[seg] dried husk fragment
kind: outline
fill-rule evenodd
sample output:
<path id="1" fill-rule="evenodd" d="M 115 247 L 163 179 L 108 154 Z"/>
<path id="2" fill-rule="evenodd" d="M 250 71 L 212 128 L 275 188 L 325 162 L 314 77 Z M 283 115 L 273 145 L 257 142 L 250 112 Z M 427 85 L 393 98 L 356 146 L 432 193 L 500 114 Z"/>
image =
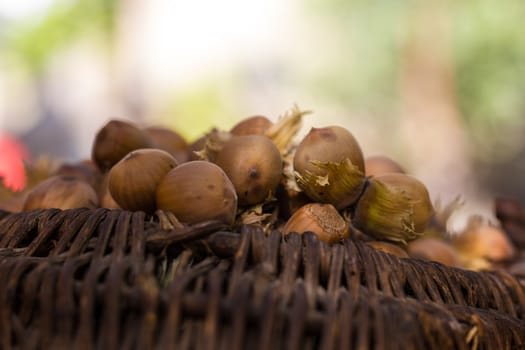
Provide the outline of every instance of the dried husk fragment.
<path id="1" fill-rule="evenodd" d="M 314 201 L 333 204 L 337 209 L 342 209 L 354 203 L 362 192 L 365 185 L 364 173 L 347 158 L 340 162 L 331 162 L 311 161 L 311 164 L 321 171 L 324 175 L 319 175 L 308 170 L 304 171 L 302 175 L 298 171 L 295 174 L 297 185 Z"/>
<path id="2" fill-rule="evenodd" d="M 279 118 L 279 120 L 266 130 L 265 135 L 272 140 L 283 156 L 288 153 L 291 147 L 294 138 L 302 126 L 302 120 L 303 116 L 311 113 L 311 111 L 303 111 L 296 105 L 294 105 L 291 110 L 284 113 L 284 115 Z"/>

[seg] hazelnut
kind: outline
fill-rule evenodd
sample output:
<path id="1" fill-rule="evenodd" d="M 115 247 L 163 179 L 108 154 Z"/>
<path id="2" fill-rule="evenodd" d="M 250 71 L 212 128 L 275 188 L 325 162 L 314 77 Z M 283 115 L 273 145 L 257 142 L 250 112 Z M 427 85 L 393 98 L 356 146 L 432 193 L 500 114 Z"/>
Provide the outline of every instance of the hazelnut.
<path id="1" fill-rule="evenodd" d="M 230 225 L 234 223 L 237 207 L 237 197 L 234 186 L 221 168 L 215 164 L 205 161 L 191 161 L 182 164 L 168 172 L 157 188 L 156 199 L 158 209 L 172 212 L 180 222 L 191 224 L 209 220 L 219 220 Z"/>
<path id="2" fill-rule="evenodd" d="M 110 194 L 122 209 L 133 211 L 137 211 L 141 210 L 152 214 L 156 209 L 156 192 L 158 185 L 163 178 L 169 171 L 177 166 L 177 162 L 168 152 L 157 149 L 139 149 L 129 153 L 110 169 L 108 180 L 108 186 Z"/>
<path id="3" fill-rule="evenodd" d="M 390 158 L 386 156 L 376 155 L 378 156 L 371 156 L 365 158 L 365 176 L 375 176 L 386 173 L 405 173 L 404 169 L 396 162 Z"/>
<path id="4" fill-rule="evenodd" d="M 153 144 L 155 148 L 161 149 L 171 154 L 176 160 L 178 164 L 186 162 L 190 160 L 190 155 L 189 146 L 185 139 L 179 134 L 175 131 L 171 129 L 163 127 L 153 126 L 149 126 L 145 130 L 149 135 L 152 140 Z"/>
<path id="5" fill-rule="evenodd" d="M 119 120 L 111 120 L 97 132 L 92 148 L 92 158 L 102 172 L 106 172 L 115 164 L 127 154 L 132 151 L 137 149 L 153 147 L 153 142 L 147 133 L 131 123 Z"/>
<path id="6" fill-rule="evenodd" d="M 58 208 L 63 210 L 83 207 L 93 209 L 98 207 L 98 198 L 96 192 L 88 183 L 72 176 L 57 175 L 49 178 L 41 182 L 37 185 L 28 193 L 24 203 L 23 210 L 28 211 L 38 209 Z"/>
<path id="7" fill-rule="evenodd" d="M 252 134 L 263 135 L 273 124 L 267 117 L 259 115 L 254 115 L 256 116 L 249 117 L 242 120 L 232 127 L 230 131 L 231 134 L 237 136 L 254 135 Z"/>
<path id="8" fill-rule="evenodd" d="M 377 239 L 405 243 L 422 235 L 433 214 L 433 208 L 426 187 L 417 179 L 409 175 L 394 173 L 389 173 L 370 178 L 368 184 L 356 205 L 353 221 L 354 226 Z"/>
<path id="9" fill-rule="evenodd" d="M 272 141 L 266 137 L 261 135 L 248 135 L 244 136 L 235 136 L 225 143 L 223 147 L 217 156 L 215 163 L 222 168 L 233 184 L 236 190 L 239 205 L 252 205 L 260 203 L 272 196 L 281 177 L 282 171 L 282 159 L 279 151 Z"/>
<path id="10" fill-rule="evenodd" d="M 321 240 L 328 243 L 335 243 L 349 236 L 349 225 L 339 213 L 333 205 L 320 203 L 309 203 L 299 209 L 289 218 L 282 231 L 284 235 L 294 232 L 301 234 L 305 232 L 312 232 Z"/>
<path id="11" fill-rule="evenodd" d="M 361 193 L 365 183 L 363 155 L 359 145 L 353 135 L 347 130 L 338 126 L 331 126 L 323 128 L 312 128 L 298 146 L 293 159 L 296 181 L 299 187 L 314 201 L 333 204 L 339 210 L 344 208 L 354 203 Z"/>

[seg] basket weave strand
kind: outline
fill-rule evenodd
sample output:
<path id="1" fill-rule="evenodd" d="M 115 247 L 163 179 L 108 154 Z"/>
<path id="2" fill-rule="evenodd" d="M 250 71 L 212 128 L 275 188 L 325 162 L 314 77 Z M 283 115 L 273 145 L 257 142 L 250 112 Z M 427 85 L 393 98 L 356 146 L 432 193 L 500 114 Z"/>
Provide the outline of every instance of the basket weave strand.
<path id="1" fill-rule="evenodd" d="M 160 213 L 154 216 L 117 210 L 98 210 L 77 209 L 69 211 L 48 210 L 6 215 L 0 221 L 0 348 L 71 349 L 117 348 L 134 349 L 349 349 L 519 349 L 525 347 L 525 290 L 514 277 L 502 271 L 473 272 L 415 259 L 402 259 L 376 250 L 359 241 L 348 240 L 331 246 L 321 242 L 312 234 L 282 236 L 277 230 L 267 233 L 257 226 L 242 226 L 235 233 L 216 221 L 183 227 L 168 215 Z"/>

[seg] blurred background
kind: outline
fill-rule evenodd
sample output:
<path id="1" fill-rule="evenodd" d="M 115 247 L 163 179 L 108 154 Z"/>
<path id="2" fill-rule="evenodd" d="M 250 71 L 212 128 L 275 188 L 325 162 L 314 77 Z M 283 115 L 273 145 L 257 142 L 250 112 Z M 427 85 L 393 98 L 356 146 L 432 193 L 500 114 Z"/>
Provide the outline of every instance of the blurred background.
<path id="1" fill-rule="evenodd" d="M 369 1 L 359 0 L 201 0 L 183 1 L 161 0 L 33 0 L 29 1 L 0 1 L 0 174 L 9 182 L 8 172 L 22 172 L 16 164 L 47 155 L 69 162 L 89 158 L 93 136 L 111 118 L 127 119 L 143 124 L 159 124 L 173 127 L 190 142 L 215 126 L 225 130 L 244 117 L 261 113 L 274 121 L 295 103 L 315 113 L 305 117 L 302 136 L 313 126 L 336 124 L 347 127 L 358 139 L 366 156 L 380 154 L 391 156 L 428 186 L 433 199 L 446 203 L 461 195 L 465 203 L 457 221 L 469 213 L 492 216 L 492 200 L 497 196 L 510 196 L 525 201 L 525 39 L 521 25 L 525 14 L 525 1 L 517 0 L 492 1 L 488 0 Z"/>

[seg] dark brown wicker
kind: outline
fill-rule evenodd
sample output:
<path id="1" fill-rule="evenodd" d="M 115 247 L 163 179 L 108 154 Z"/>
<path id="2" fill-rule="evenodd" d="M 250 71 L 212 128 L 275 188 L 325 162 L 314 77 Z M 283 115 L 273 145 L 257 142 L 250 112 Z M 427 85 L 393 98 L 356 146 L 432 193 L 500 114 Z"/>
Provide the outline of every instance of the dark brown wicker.
<path id="1" fill-rule="evenodd" d="M 94 210 L 77 209 L 68 211 L 48 210 L 5 215 L 0 222 L 0 348 L 77 349 L 133 349 L 504 349 L 525 349 L 525 290 L 513 276 L 501 271 L 473 272 L 413 259 L 399 259 L 352 240 L 330 246 L 321 242 L 312 234 L 282 236 L 279 232 L 265 233 L 257 226 L 242 226 L 236 233 L 218 222 L 208 222 L 188 227 L 182 226 L 170 214 L 160 212 L 151 218 L 140 212 L 100 209 Z"/>

